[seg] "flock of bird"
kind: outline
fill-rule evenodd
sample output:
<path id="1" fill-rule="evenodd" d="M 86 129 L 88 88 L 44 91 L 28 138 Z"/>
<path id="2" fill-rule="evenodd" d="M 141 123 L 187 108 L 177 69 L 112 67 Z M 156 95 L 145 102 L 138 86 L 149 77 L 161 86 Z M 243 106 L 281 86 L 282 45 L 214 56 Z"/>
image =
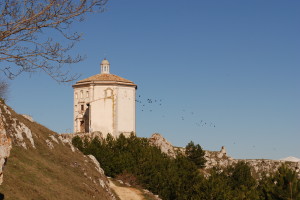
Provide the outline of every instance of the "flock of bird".
<path id="1" fill-rule="evenodd" d="M 165 105 L 164 104 L 164 101 L 161 99 L 145 98 L 143 99 L 141 95 L 138 95 L 135 101 L 139 106 L 142 112 L 152 112 L 156 110 L 154 109 L 163 109 L 158 107 Z M 185 109 L 182 109 L 180 114 L 178 115 L 178 119 L 182 121 L 187 121 L 191 119 L 191 118 L 194 120 L 198 118 L 199 118 L 195 112 L 193 111 L 189 111 Z M 212 122 L 202 119 L 195 121 L 194 124 L 195 126 L 200 127 L 207 127 L 216 128 L 216 124 Z M 256 148 L 256 146 L 252 144 L 252 148 Z M 162 116 L 164 118 L 165 116 L 165 112 Z M 236 145 L 236 142 L 233 142 L 233 145 Z M 276 150 L 275 148 L 272 150 Z"/>
<path id="2" fill-rule="evenodd" d="M 142 112 L 147 111 L 147 109 L 148 105 L 151 104 L 155 104 L 161 106 L 162 106 L 162 99 L 153 99 L 147 98 L 149 99 L 143 100 L 141 98 L 141 94 L 140 96 L 139 94 L 138 99 L 134 100 L 142 106 L 142 110 L 141 110 Z M 152 109 L 148 109 L 151 113 L 152 111 Z"/>
<path id="3" fill-rule="evenodd" d="M 139 106 L 138 106 L 141 110 L 141 112 L 152 112 L 156 110 L 154 109 L 159 109 L 159 110 L 163 109 L 162 107 L 160 108 L 159 107 L 164 105 L 164 103 L 162 99 L 144 98 L 143 99 L 141 95 L 138 95 L 135 100 L 138 105 L 139 103 Z M 191 116 L 193 120 L 199 118 L 195 112 L 193 111 L 189 111 L 185 109 L 182 109 L 180 114 L 178 116 L 178 120 L 185 121 L 191 120 Z M 212 122 L 202 119 L 195 121 L 194 124 L 195 126 L 200 127 L 205 127 L 216 128 L 216 124 Z M 161 116 L 164 118 L 166 117 L 165 114 L 167 113 L 165 113 Z M 256 147 L 255 145 L 251 145 L 254 150 Z M 236 145 L 236 142 L 233 142 L 233 145 Z M 273 151 L 276 151 L 276 148 L 273 148 Z"/>
<path id="4" fill-rule="evenodd" d="M 142 112 L 153 112 L 157 106 L 161 106 L 163 105 L 163 101 L 162 99 L 144 98 L 143 99 L 141 95 L 138 95 L 135 101 L 138 103 L 140 108 Z M 186 120 L 192 116 L 194 120 L 196 118 L 197 118 L 195 113 L 193 112 L 186 112 L 185 108 L 184 110 L 183 108 L 182 112 L 179 117 L 179 120 L 183 121 Z M 210 122 L 202 119 L 200 120 L 195 122 L 194 125 L 196 125 L 198 127 L 210 127 L 214 128 L 217 126 L 212 122 Z M 162 115 L 162 117 L 165 117 L 165 115 Z M 188 115 L 189 113 L 189 117 Z"/>

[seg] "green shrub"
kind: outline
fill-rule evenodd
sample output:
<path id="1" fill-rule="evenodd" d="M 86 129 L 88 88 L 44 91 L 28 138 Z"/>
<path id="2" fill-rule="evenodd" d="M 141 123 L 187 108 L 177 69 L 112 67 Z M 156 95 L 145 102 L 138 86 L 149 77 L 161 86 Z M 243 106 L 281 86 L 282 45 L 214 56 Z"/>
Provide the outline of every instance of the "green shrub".
<path id="1" fill-rule="evenodd" d="M 198 143 L 196 146 L 192 140 L 186 147 L 185 152 L 186 156 L 198 167 L 201 168 L 205 167 L 205 165 L 206 161 L 204 157 L 205 153 L 202 149 L 200 145 Z"/>

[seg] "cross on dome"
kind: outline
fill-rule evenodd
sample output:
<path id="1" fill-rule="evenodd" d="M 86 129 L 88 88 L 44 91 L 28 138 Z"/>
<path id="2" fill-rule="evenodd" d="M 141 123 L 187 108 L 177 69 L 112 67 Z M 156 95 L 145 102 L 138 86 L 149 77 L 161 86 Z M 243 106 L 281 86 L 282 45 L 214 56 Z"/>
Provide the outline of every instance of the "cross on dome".
<path id="1" fill-rule="evenodd" d="M 106 58 L 105 57 L 102 61 L 100 67 L 101 65 L 101 74 L 109 74 L 110 72 L 110 64 Z"/>

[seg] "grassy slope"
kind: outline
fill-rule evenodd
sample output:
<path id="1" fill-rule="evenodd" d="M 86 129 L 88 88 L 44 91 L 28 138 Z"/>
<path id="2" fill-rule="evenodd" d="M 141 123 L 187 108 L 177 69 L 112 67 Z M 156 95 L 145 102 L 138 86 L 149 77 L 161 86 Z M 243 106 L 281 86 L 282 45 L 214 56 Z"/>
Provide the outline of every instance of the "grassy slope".
<path id="1" fill-rule="evenodd" d="M 49 135 L 59 136 L 57 134 L 42 126 L 36 123 L 33 123 L 12 111 L 13 116 L 30 128 L 34 136 L 33 136 L 35 143 L 36 149 L 32 148 L 29 141 L 25 141 L 30 149 L 26 150 L 13 144 L 12 151 L 4 170 L 4 181 L 0 188 L 0 193 L 4 194 L 6 200 L 27 199 L 62 199 L 66 200 L 70 199 L 102 199 L 100 200 L 110 199 L 109 194 L 99 184 L 99 177 L 106 181 L 106 177 L 102 176 L 95 170 L 95 166 L 90 159 L 86 157 L 79 151 L 74 152 L 73 153 L 68 145 L 63 145 L 60 141 L 59 144 L 52 141 L 55 148 L 51 150 L 46 144 L 45 140 L 50 139 Z"/>

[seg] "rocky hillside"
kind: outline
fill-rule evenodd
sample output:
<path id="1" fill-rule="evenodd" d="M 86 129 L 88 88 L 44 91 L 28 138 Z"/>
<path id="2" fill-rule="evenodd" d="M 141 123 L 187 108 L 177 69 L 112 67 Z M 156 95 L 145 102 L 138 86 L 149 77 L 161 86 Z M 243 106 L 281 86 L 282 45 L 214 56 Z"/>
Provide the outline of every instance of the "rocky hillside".
<path id="1" fill-rule="evenodd" d="M 65 139 L 56 133 L 37 123 L 31 119 L 17 114 L 0 100 L 0 140 L 1 144 L 0 149 L 1 167 L 9 154 L 4 171 L 4 180 L 0 188 L 1 196 L 4 196 L 6 200 L 27 199 L 62 199 L 66 200 L 93 199 L 109 200 L 116 199 L 109 186 L 108 180 L 96 159 L 92 156 L 85 156 L 71 145 L 70 140 Z"/>
<path id="2" fill-rule="evenodd" d="M 223 168 L 234 164 L 239 161 L 243 161 L 249 164 L 252 168 L 252 173 L 256 178 L 260 178 L 263 173 L 269 174 L 274 172 L 284 163 L 297 172 L 300 179 L 300 162 L 294 162 L 283 160 L 256 159 L 235 159 L 227 155 L 225 147 L 222 147 L 220 151 L 211 151 L 205 150 L 206 165 L 205 168 L 206 170 L 214 167 L 218 167 Z M 158 133 L 154 133 L 149 139 L 152 144 L 160 148 L 162 152 L 167 154 L 172 157 L 175 157 L 178 152 L 184 153 L 186 149 L 179 147 L 175 147 Z"/>
<path id="3" fill-rule="evenodd" d="M 127 194 L 138 196 L 141 199 L 159 199 L 150 193 L 145 196 L 145 191 L 141 190 L 137 191 L 129 187 L 126 189 L 122 188 L 116 191 L 119 197 L 115 196 L 111 189 L 112 184 L 116 188 L 120 186 L 110 183 L 96 159 L 90 155 L 85 156 L 71 144 L 71 139 L 77 134 L 70 134 L 60 135 L 35 122 L 29 116 L 17 114 L 0 99 L 0 183 L 4 180 L 0 188 L 0 199 L 4 196 L 6 200 L 29 199 L 39 199 L 43 200 L 52 199 L 76 200 L 91 199 L 109 200 L 118 199 L 128 199 Z M 251 165 L 253 170 L 254 175 L 258 178 L 264 173 L 269 173 L 273 172 L 283 163 L 285 163 L 296 171 L 300 175 L 300 162 L 253 159 L 254 160 L 243 160 Z M 226 167 L 236 163 L 241 160 L 232 158 L 227 155 L 225 147 L 222 147 L 220 151 L 205 151 L 205 157 L 207 161 L 205 169 L 209 169 L 213 167 Z M 176 157 L 179 152 L 184 153 L 185 149 L 180 147 L 175 147 L 159 134 L 153 134 L 149 141 L 153 145 L 157 146 L 165 153 L 172 157 Z M 101 133 L 96 132 L 88 135 L 80 134 L 81 138 L 86 136 L 90 139 L 97 136 L 101 138 Z M 6 164 L 4 170 L 3 169 L 3 164 Z"/>

